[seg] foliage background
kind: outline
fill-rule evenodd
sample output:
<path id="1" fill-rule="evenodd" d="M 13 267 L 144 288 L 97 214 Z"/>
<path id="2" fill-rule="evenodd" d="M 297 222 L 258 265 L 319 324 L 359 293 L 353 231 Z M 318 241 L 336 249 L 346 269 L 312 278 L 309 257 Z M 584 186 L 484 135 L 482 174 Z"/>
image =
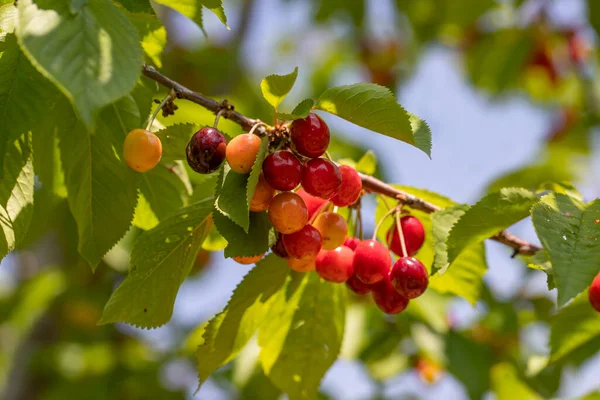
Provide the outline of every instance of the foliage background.
<path id="1" fill-rule="evenodd" d="M 209 12 L 204 13 L 206 36 L 189 20 L 156 6 L 171 35 L 162 61 L 164 73 L 187 86 L 216 98 L 228 98 L 244 114 L 269 120 L 269 108 L 260 95 L 258 81 L 270 73 L 287 73 L 299 65 L 299 81 L 286 103 L 290 105 L 334 85 L 372 80 L 392 87 L 403 106 L 428 121 L 434 136 L 433 160 L 410 147 L 331 117 L 326 119 L 339 141 L 333 155 L 356 158 L 371 147 L 379 158 L 379 174 L 388 181 L 434 190 L 462 203 L 474 203 L 501 177 L 503 186 L 529 186 L 541 179 L 572 179 L 588 201 L 600 195 L 600 163 L 598 134 L 588 125 L 568 129 L 567 140 L 553 141 L 565 109 L 589 109 L 583 93 L 594 87 L 567 70 L 562 87 L 552 87 L 543 77 L 526 75 L 518 66 L 524 64 L 517 51 L 506 52 L 510 38 L 497 36 L 488 46 L 462 48 L 476 26 L 483 33 L 491 26 L 528 26 L 544 6 L 554 31 L 569 26 L 582 26 L 585 39 L 594 45 L 598 37 L 589 24 L 587 2 L 577 0 L 533 1 L 452 0 L 386 1 L 225 0 L 230 32 Z M 0 378 L 6 399 L 119 398 L 190 398 L 197 384 L 194 328 L 222 309 L 233 289 L 250 268 L 224 259 L 221 252 L 212 253 L 205 268 L 188 279 L 179 291 L 172 320 L 166 326 L 148 332 L 123 325 L 96 326 L 104 305 L 127 266 L 132 233 L 106 256 L 94 275 L 76 255 L 75 225 L 64 202 L 45 215 L 34 214 L 35 222 L 52 227 L 50 235 L 32 236 L 22 248 L 0 263 Z M 549 320 L 555 293 L 547 293 L 545 275 L 524 268 L 502 245 L 487 242 L 488 269 L 485 293 L 475 308 L 463 299 L 453 299 L 446 313 L 434 310 L 423 318 L 449 320 L 453 327 L 487 337 L 493 354 L 477 353 L 478 343 L 459 336 L 450 339 L 459 354 L 447 354 L 451 371 L 432 384 L 423 383 L 413 366 L 417 358 L 425 357 L 446 365 L 436 335 L 425 335 L 418 324 L 386 322 L 378 311 L 360 302 L 351 307 L 342 357 L 327 374 L 322 384 L 323 397 L 342 399 L 385 398 L 468 398 L 470 394 L 489 391 L 497 398 L 537 398 L 509 377 L 516 373 L 543 397 L 577 398 L 599 389 L 600 355 L 589 354 L 530 380 L 523 376 L 548 354 Z M 196 398 L 272 398 L 264 379 L 254 374 L 252 345 L 240 360 L 221 370 L 202 387 Z M 208 124 L 213 115 L 194 105 L 179 100 L 177 115 L 160 120 L 165 125 L 191 120 Z M 478 372 L 491 369 L 493 357 L 514 353 L 521 369 L 515 372 L 502 363 L 492 371 L 492 385 Z M 512 227 L 513 232 L 529 240 L 537 241 L 529 220 Z M 221 126 L 225 132 L 237 133 L 240 128 L 224 120 Z M 372 227 L 374 212 L 366 212 L 366 225 Z M 591 77 L 597 77 L 595 57 L 591 62 Z M 397 342 L 398 333 L 414 335 Z M 473 351 L 482 357 L 467 358 Z M 489 54 L 499 55 L 489 62 Z"/>

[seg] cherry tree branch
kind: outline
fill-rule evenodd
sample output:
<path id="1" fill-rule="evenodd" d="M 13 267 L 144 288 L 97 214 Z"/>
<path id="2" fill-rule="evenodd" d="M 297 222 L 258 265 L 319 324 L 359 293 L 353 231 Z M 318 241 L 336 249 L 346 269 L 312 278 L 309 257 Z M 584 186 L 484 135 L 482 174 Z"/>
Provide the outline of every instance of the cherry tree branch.
<path id="1" fill-rule="evenodd" d="M 216 112 L 223 110 L 221 116 L 238 124 L 247 132 L 256 124 L 261 121 L 257 119 L 251 119 L 234 110 L 233 105 L 225 101 L 220 103 L 191 90 L 165 76 L 152 67 L 144 65 L 141 72 L 147 77 L 174 91 L 177 97 L 191 101 L 211 111 Z M 363 183 L 363 187 L 367 192 L 379 194 L 399 200 L 409 207 L 429 213 L 439 211 L 440 207 L 403 191 L 399 190 L 384 182 L 370 175 L 359 173 Z M 532 255 L 542 248 L 526 241 L 506 231 L 502 231 L 489 239 L 505 244 L 514 250 L 514 254 Z M 254 131 L 263 136 L 273 129 L 270 125 L 262 124 Z"/>

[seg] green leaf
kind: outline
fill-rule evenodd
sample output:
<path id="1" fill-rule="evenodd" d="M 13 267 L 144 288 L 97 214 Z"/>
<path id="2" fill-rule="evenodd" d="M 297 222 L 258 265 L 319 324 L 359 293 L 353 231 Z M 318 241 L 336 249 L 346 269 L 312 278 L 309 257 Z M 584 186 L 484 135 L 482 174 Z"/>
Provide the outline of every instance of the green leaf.
<path id="1" fill-rule="evenodd" d="M 29 135 L 14 142 L 8 149 L 4 162 L 4 174 L 0 180 L 0 260 L 14 249 L 26 236 L 33 212 L 34 186 L 34 176 Z"/>
<path id="2" fill-rule="evenodd" d="M 284 260 L 274 255 L 269 255 L 262 260 L 248 273 L 237 287 L 224 310 L 216 316 L 210 320 L 204 331 L 203 340 L 196 353 L 200 383 L 201 384 L 217 369 L 235 357 L 241 349 L 251 338 L 264 320 L 274 294 L 278 292 L 283 285 L 289 272 L 289 268 Z"/>
<path id="3" fill-rule="evenodd" d="M 286 75 L 275 75 L 277 74 L 270 75 L 263 79 L 260 85 L 263 96 L 271 106 L 277 109 L 278 107 L 293 87 L 296 81 L 298 73 L 298 67 L 295 67 L 294 71 Z"/>
<path id="4" fill-rule="evenodd" d="M 122 128 L 122 120 L 112 107 L 103 112 L 102 124 L 98 126 L 98 134 L 91 136 L 81 122 L 77 120 L 70 105 L 64 99 L 55 111 L 59 122 L 58 133 L 62 161 L 65 171 L 65 182 L 67 187 L 69 206 L 77 224 L 79 236 L 78 250 L 94 269 L 102 258 L 124 235 L 128 229 L 132 220 L 137 200 L 137 174 L 126 166 L 117 156 L 113 145 L 119 132 L 124 137 L 126 128 Z"/>
<path id="5" fill-rule="evenodd" d="M 56 131 L 56 121 L 54 121 L 55 116 L 52 112 L 42 124 L 48 132 L 36 132 L 32 137 L 32 145 L 35 156 L 33 162 L 36 175 L 43 187 L 62 199 L 67 197 L 67 190 L 65 184 L 65 178 L 60 157 L 60 153 Z"/>
<path id="6" fill-rule="evenodd" d="M 285 291 L 281 291 L 259 333 L 259 344 L 262 348 L 260 360 L 266 374 L 272 382 L 292 399 L 315 399 L 322 378 L 337 358 L 340 351 L 344 332 L 346 308 L 346 289 L 341 285 L 324 281 L 315 273 L 300 274 L 295 273 Z"/>
<path id="7" fill-rule="evenodd" d="M 247 199 L 248 178 L 249 174 L 239 174 L 234 172 L 226 162 L 223 169 L 223 177 L 221 183 L 217 188 L 217 197 L 215 201 L 215 208 L 221 213 L 243 229 L 247 234 L 249 229 L 249 208 L 248 201 L 240 201 L 240 199 Z"/>
<path id="8" fill-rule="evenodd" d="M 578 296 L 572 303 L 560 310 L 558 314 L 551 320 L 550 350 L 551 348 L 550 361 L 552 363 L 564 360 L 568 362 L 568 356 L 578 349 L 595 340 L 600 340 L 600 316 L 591 306 L 586 292 Z M 590 356 L 594 353 L 587 353 Z"/>
<path id="9" fill-rule="evenodd" d="M 334 114 L 355 124 L 379 133 L 413 145 L 431 156 L 431 134 L 427 125 L 410 114 L 398 104 L 391 91 L 384 87 L 368 82 L 331 88 L 323 92 L 317 101 L 315 108 Z"/>
<path id="10" fill-rule="evenodd" d="M 228 30 L 230 29 L 227 24 L 227 20 L 222 3 L 222 0 L 154 0 L 158 3 L 173 9 L 189 18 L 193 21 L 204 31 L 204 28 L 202 15 L 202 7 L 205 7 L 215 14 Z"/>
<path id="11" fill-rule="evenodd" d="M 15 28 L 17 16 L 17 8 L 12 2 L 4 5 L 0 5 L 0 40 L 4 34 L 9 33 L 13 33 Z"/>
<path id="12" fill-rule="evenodd" d="M 305 99 L 297 105 L 291 113 L 282 113 L 276 112 L 276 117 L 280 119 L 286 120 L 290 120 L 303 119 L 307 117 L 315 103 L 313 99 Z"/>
<path id="13" fill-rule="evenodd" d="M 146 13 L 151 15 L 155 14 L 149 0 L 118 0 L 116 1 L 129 11 L 133 13 Z"/>
<path id="14" fill-rule="evenodd" d="M 494 366 L 491 371 L 492 388 L 496 395 L 496 400 L 512 400 L 516 399 L 523 400 L 542 400 L 542 397 L 540 396 L 523 382 L 519 378 L 515 367 L 507 363 L 501 363 Z"/>
<path id="15" fill-rule="evenodd" d="M 597 2 L 593 0 L 587 0 L 589 19 L 590 23 L 596 32 L 596 34 L 600 35 L 600 4 Z"/>
<path id="16" fill-rule="evenodd" d="M 368 150 L 361 158 L 356 165 L 356 170 L 365 174 L 372 175 L 376 172 L 377 166 L 377 158 L 375 154 L 372 150 Z"/>
<path id="17" fill-rule="evenodd" d="M 130 21 L 136 28 L 141 39 L 142 48 L 147 58 L 160 69 L 162 66 L 162 54 L 167 42 L 167 34 L 166 29 L 162 24 L 160 20 L 156 15 L 144 13 L 125 13 Z"/>
<path id="18" fill-rule="evenodd" d="M 38 70 L 56 84 L 72 103 L 89 130 L 93 128 L 94 118 L 101 108 L 117 100 L 132 90 L 140 73 L 142 62 L 142 50 L 136 29 L 119 10 L 107 0 L 89 0 L 76 15 L 71 14 L 68 4 L 60 0 L 24 0 L 18 2 L 19 14 L 16 30 L 20 45 L 30 60 Z"/>
<path id="19" fill-rule="evenodd" d="M 100 324 L 123 322 L 143 328 L 153 328 L 165 324 L 171 317 L 176 296 L 180 286 L 189 273 L 203 241 L 211 228 L 210 215 L 213 200 L 209 199 L 202 202 L 183 208 L 179 212 L 160 222 L 158 226 L 140 235 L 135 242 L 131 254 L 130 270 L 127 277 L 111 296 L 105 307 Z"/>
<path id="20" fill-rule="evenodd" d="M 186 149 L 187 145 L 194 133 L 196 133 L 200 128 L 194 124 L 173 124 L 155 133 L 161 140 L 163 148 L 163 152 L 161 160 L 163 162 L 171 162 L 177 160 L 186 160 Z"/>
<path id="21" fill-rule="evenodd" d="M 213 216 L 215 226 L 220 234 L 227 240 L 228 244 L 225 250 L 225 257 L 244 256 L 253 256 L 265 253 L 274 242 L 272 231 L 272 227 L 266 212 L 255 213 L 251 213 L 248 233 L 218 211 L 214 209 Z"/>
<path id="22" fill-rule="evenodd" d="M 143 230 L 148 230 L 152 229 L 158 225 L 159 221 L 148 202 L 141 193 L 138 198 L 138 202 L 135 209 L 134 214 L 134 218 L 132 222 L 133 225 Z"/>
<path id="23" fill-rule="evenodd" d="M 3 158 L 8 148 L 22 135 L 34 130 L 47 114 L 55 98 L 56 91 L 50 82 L 35 70 L 18 46 L 15 35 L 9 34 L 0 50 L 0 78 L 0 177 L 2 176 Z"/>
<path id="24" fill-rule="evenodd" d="M 485 239 L 496 234 L 528 216 L 531 208 L 538 200 L 536 196 L 528 190 L 520 188 L 505 188 L 495 193 L 489 194 L 467 210 L 454 225 L 450 231 L 447 241 L 448 255 L 448 262 L 452 263 L 464 249 L 473 244 L 480 243 Z"/>
<path id="25" fill-rule="evenodd" d="M 481 399 L 490 386 L 490 371 L 493 359 L 491 351 L 489 347 L 485 345 L 471 340 L 462 334 L 451 330 L 446 337 L 446 351 L 447 365 L 450 372 L 463 383 L 471 399 Z"/>
<path id="26" fill-rule="evenodd" d="M 552 264 L 554 281 L 558 291 L 558 305 L 562 306 L 569 300 L 585 290 L 600 271 L 600 243 L 597 239 L 600 235 L 600 200 L 596 200 L 586 205 L 578 199 L 562 194 L 548 194 L 532 209 L 532 222 L 542 244 L 549 255 Z"/>
<path id="27" fill-rule="evenodd" d="M 268 137 L 264 137 L 261 141 L 261 145 L 251 171 L 248 178 L 246 188 L 246 201 L 248 205 L 248 210 L 251 201 L 256 189 L 262 169 L 263 162 L 267 155 L 269 143 Z"/>
<path id="28" fill-rule="evenodd" d="M 161 220 L 173 213 L 182 207 L 190 193 L 186 184 L 178 174 L 177 172 L 185 174 L 185 169 L 179 165 L 167 167 L 160 163 L 157 167 L 145 173 L 141 174 L 140 185 L 141 192 L 150 205 L 153 212 L 156 217 Z M 184 180 L 188 176 L 184 175 Z"/>
<path id="29" fill-rule="evenodd" d="M 562 181 L 563 182 L 545 182 L 541 184 L 538 188 L 538 192 L 548 190 L 558 193 L 564 194 L 582 201 L 584 200 L 583 196 L 576 187 L 574 187 L 571 183 Z"/>

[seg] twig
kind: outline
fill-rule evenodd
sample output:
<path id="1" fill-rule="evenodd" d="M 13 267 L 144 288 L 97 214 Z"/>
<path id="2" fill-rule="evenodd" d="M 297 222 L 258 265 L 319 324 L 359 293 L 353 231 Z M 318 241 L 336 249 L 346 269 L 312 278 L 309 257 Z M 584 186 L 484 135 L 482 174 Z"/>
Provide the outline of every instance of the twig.
<path id="1" fill-rule="evenodd" d="M 408 207 L 428 213 L 433 213 L 441 209 L 438 206 L 412 195 L 397 189 L 386 183 L 369 175 L 359 173 L 365 191 L 380 194 L 398 200 Z M 223 104 L 206 97 L 185 87 L 160 73 L 150 66 L 144 65 L 141 71 L 145 76 L 176 92 L 177 97 L 191 101 L 213 112 L 217 112 L 223 108 Z M 521 255 L 532 255 L 542 248 L 526 241 L 506 231 L 502 231 L 489 239 L 505 244 Z M 249 118 L 236 111 L 231 107 L 222 113 L 222 116 L 238 124 L 247 132 L 254 126 L 261 121 Z M 263 123 L 255 129 L 257 135 L 265 135 L 274 129 Z"/>

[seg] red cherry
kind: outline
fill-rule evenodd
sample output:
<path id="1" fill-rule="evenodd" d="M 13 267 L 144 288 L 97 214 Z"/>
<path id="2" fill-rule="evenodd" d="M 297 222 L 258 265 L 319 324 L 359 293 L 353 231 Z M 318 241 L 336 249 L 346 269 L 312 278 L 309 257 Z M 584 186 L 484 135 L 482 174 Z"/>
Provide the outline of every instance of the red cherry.
<path id="1" fill-rule="evenodd" d="M 354 274 L 350 276 L 346 282 L 347 287 L 355 293 L 359 295 L 364 295 L 370 292 L 372 289 L 371 285 L 366 284 L 361 281 L 361 280 L 357 278 L 356 274 Z"/>
<path id="2" fill-rule="evenodd" d="M 600 312 L 600 274 L 598 274 L 593 281 L 589 289 L 588 296 L 589 294 L 589 300 L 592 306 L 596 311 Z"/>
<path id="3" fill-rule="evenodd" d="M 341 283 L 347 281 L 354 271 L 353 264 L 354 253 L 349 247 L 341 246 L 333 250 L 321 250 L 316 259 L 316 270 L 320 277 L 330 282 Z"/>
<path id="4" fill-rule="evenodd" d="M 355 203 L 359 198 L 362 188 L 362 180 L 355 169 L 345 165 L 339 167 L 342 179 L 341 185 L 336 195 L 331 200 L 334 205 L 341 207 L 348 206 Z"/>
<path id="5" fill-rule="evenodd" d="M 309 158 L 317 158 L 324 154 L 330 142 L 330 134 L 329 129 L 325 122 L 317 115 L 311 113 L 304 119 L 295 120 L 291 125 L 291 140 L 297 152 L 302 155 Z"/>
<path id="6" fill-rule="evenodd" d="M 373 284 L 380 281 L 388 276 L 392 260 L 388 249 L 380 243 L 374 240 L 364 240 L 356 248 L 354 252 L 354 259 L 353 264 L 356 276 L 363 282 L 367 284 Z"/>
<path id="7" fill-rule="evenodd" d="M 212 173 L 218 169 L 224 160 L 226 155 L 226 141 L 222 133 L 216 129 L 211 127 L 204 127 L 194 134 L 190 140 L 186 148 L 187 160 L 190 167 L 195 171 L 202 174 Z"/>
<path id="8" fill-rule="evenodd" d="M 360 239 L 353 237 L 349 237 L 345 239 L 344 246 L 348 247 L 353 250 L 357 249 L 356 248 L 360 243 L 361 242 Z"/>
<path id="9" fill-rule="evenodd" d="M 390 280 L 392 285 L 398 293 L 410 299 L 413 299 L 420 296 L 426 289 L 428 285 L 428 274 L 426 269 L 422 263 L 419 260 L 412 257 L 402 257 L 395 263 L 390 272 Z"/>
<path id="10" fill-rule="evenodd" d="M 302 181 L 302 185 L 306 192 L 314 196 L 325 199 L 330 199 L 335 196 L 341 185 L 341 174 L 339 169 L 335 164 L 328 160 L 320 158 L 316 158 L 308 161 L 305 166 Z"/>
<path id="11" fill-rule="evenodd" d="M 302 188 L 295 192 L 303 199 L 307 207 L 309 220 L 311 220 L 315 213 L 322 209 L 327 201 L 323 199 L 313 196 L 309 194 Z"/>
<path id="12" fill-rule="evenodd" d="M 311 225 L 306 225 L 299 231 L 291 234 L 283 235 L 283 243 L 290 257 L 298 259 L 313 259 L 317 257 L 322 246 L 322 240 L 319 231 Z"/>
<path id="13" fill-rule="evenodd" d="M 407 255 L 412 257 L 422 246 L 425 239 L 425 231 L 422 224 L 418 218 L 411 216 L 403 216 L 400 221 L 401 226 L 404 237 L 406 247 Z M 397 255 L 401 257 L 406 256 L 403 253 L 399 234 L 395 224 L 394 224 L 387 233 L 386 237 L 389 248 Z"/>
<path id="14" fill-rule="evenodd" d="M 302 169 L 302 165 L 296 156 L 289 151 L 277 151 L 267 156 L 263 163 L 263 174 L 268 184 L 276 190 L 283 191 L 288 191 L 296 188 L 302 179 L 303 170 Z"/>
<path id="15" fill-rule="evenodd" d="M 387 314 L 397 314 L 405 310 L 409 302 L 409 299 L 396 292 L 387 276 L 372 288 L 373 298 L 379 308 Z"/>
<path id="16" fill-rule="evenodd" d="M 283 243 L 283 235 L 280 233 L 278 233 L 277 239 L 275 243 L 271 248 L 272 252 L 278 256 L 282 258 L 287 259 L 289 258 L 289 254 L 287 252 Z"/>

